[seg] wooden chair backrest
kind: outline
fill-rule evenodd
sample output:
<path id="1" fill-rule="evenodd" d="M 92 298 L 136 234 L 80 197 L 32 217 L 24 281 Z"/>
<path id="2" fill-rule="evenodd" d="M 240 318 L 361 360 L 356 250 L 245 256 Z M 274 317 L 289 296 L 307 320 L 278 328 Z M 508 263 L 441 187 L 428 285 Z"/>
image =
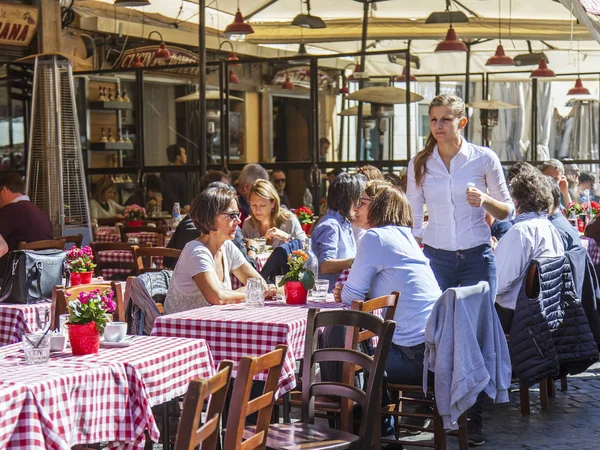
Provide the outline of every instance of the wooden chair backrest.
<path id="1" fill-rule="evenodd" d="M 134 251 L 134 258 L 136 265 L 138 275 L 143 273 L 160 271 L 161 269 L 152 267 L 152 258 L 157 257 L 165 257 L 178 259 L 181 254 L 182 250 L 163 247 L 146 247 L 144 248 L 136 248 Z"/>
<path id="2" fill-rule="evenodd" d="M 54 239 L 52 240 L 44 240 L 29 242 L 20 242 L 18 246 L 18 250 L 38 250 L 55 249 L 64 250 L 65 244 L 65 239 Z"/>
<path id="3" fill-rule="evenodd" d="M 140 227 L 120 227 L 121 238 L 122 242 L 128 242 L 127 234 L 144 233 L 152 233 L 157 234 L 157 241 L 156 246 L 164 246 L 165 229 L 161 227 L 140 226 Z M 140 240 L 140 244 L 145 244 L 145 243 Z"/>
<path id="4" fill-rule="evenodd" d="M 138 246 L 126 243 L 104 243 L 92 242 L 90 245 L 92 249 L 94 257 L 94 263 L 96 264 L 95 271 L 95 276 L 101 276 L 103 269 L 127 269 L 131 270 L 132 274 L 138 269 L 133 258 L 133 252 Z M 100 258 L 99 252 L 106 251 L 113 251 L 116 250 L 132 251 L 132 257 L 131 261 L 108 262 L 104 261 Z"/>
<path id="5" fill-rule="evenodd" d="M 339 397 L 343 401 L 353 401 L 362 406 L 362 419 L 359 437 L 364 441 L 370 442 L 375 430 L 375 421 L 380 418 L 381 390 L 385 365 L 396 322 L 384 320 L 372 314 L 353 310 L 329 310 L 321 311 L 311 308 L 308 313 L 302 382 L 302 422 L 314 424 L 314 407 L 315 397 L 320 395 Z M 378 338 L 373 358 L 352 348 L 333 348 L 317 349 L 318 329 L 329 326 L 345 326 L 348 340 L 348 334 L 354 334 L 354 328 L 370 330 Z M 370 374 L 365 392 L 354 386 L 354 376 L 349 380 L 349 369 L 345 370 L 346 374 L 341 383 L 333 382 L 315 382 L 317 364 L 332 361 L 343 362 L 345 367 L 359 366 Z M 342 429 L 351 429 L 349 424 L 345 424 L 342 416 Z"/>
<path id="6" fill-rule="evenodd" d="M 75 300 L 81 292 L 89 292 L 98 289 L 104 290 L 111 289 L 114 294 L 113 299 L 116 304 L 116 309 L 112 316 L 115 321 L 124 321 L 124 309 L 122 284 L 118 282 L 103 282 L 101 283 L 94 283 L 75 286 L 67 288 L 62 287 L 58 287 L 53 291 L 52 306 L 52 326 L 54 330 L 59 324 L 59 316 L 68 313 L 68 306 L 69 302 Z"/>
<path id="7" fill-rule="evenodd" d="M 276 392 L 278 388 L 278 381 L 287 350 L 287 345 L 278 345 L 275 350 L 259 357 L 244 357 L 240 360 L 231 398 L 236 400 L 231 405 L 227 418 L 227 425 L 223 448 L 230 450 L 241 450 L 266 449 L 267 435 Z M 268 374 L 263 393 L 258 397 L 250 400 L 251 388 L 254 376 L 268 370 Z M 258 413 L 255 434 L 243 442 L 242 441 L 247 416 L 254 413 Z"/>
<path id="8" fill-rule="evenodd" d="M 381 309 L 386 308 L 384 320 L 394 320 L 396 310 L 400 295 L 399 292 L 394 291 L 391 294 L 364 301 L 358 300 L 353 301 L 351 305 L 352 310 L 360 311 L 369 313 Z M 356 349 L 359 342 L 360 343 L 375 336 L 370 330 L 358 330 L 357 328 L 352 336 L 352 340 L 346 343 L 346 348 L 351 348 Z"/>
<path id="9" fill-rule="evenodd" d="M 83 234 L 79 234 L 75 235 L 70 235 L 58 237 L 57 239 L 62 239 L 67 243 L 71 243 L 76 247 L 81 248 L 82 243 L 83 239 Z"/>
<path id="10" fill-rule="evenodd" d="M 223 360 L 219 365 L 217 374 L 209 379 L 203 380 L 194 380 L 190 382 L 187 393 L 186 393 L 175 443 L 175 450 L 195 450 L 200 443 L 202 450 L 214 450 L 218 449 L 220 419 L 223 412 L 231 377 L 233 362 L 228 360 Z M 204 402 L 209 399 L 205 423 L 201 425 L 201 419 Z"/>

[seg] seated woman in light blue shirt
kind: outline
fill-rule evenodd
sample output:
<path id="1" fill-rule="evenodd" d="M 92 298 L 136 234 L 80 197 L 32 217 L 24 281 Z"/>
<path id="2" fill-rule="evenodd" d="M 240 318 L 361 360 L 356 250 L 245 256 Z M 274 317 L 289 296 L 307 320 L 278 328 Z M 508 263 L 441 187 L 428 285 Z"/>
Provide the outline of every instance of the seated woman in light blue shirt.
<path id="1" fill-rule="evenodd" d="M 390 382 L 397 383 L 420 384 L 423 374 L 424 336 L 425 327 L 431 311 L 441 292 L 428 260 L 423 253 L 411 232 L 413 220 L 410 205 L 404 193 L 397 187 L 379 182 L 370 182 L 361 199 L 361 203 L 355 217 L 355 224 L 367 230 L 360 243 L 354 263 L 348 279 L 340 293 L 336 290 L 335 297 L 349 307 L 354 300 L 363 300 L 389 294 L 394 291 L 401 292 L 395 315 L 396 328 L 393 339 L 393 344 L 386 363 L 386 371 Z"/>
<path id="2" fill-rule="evenodd" d="M 314 228 L 311 237 L 312 249 L 318 259 L 319 267 L 319 278 L 329 280 L 329 291 L 331 292 L 342 271 L 351 267 L 356 253 L 356 245 L 352 229 L 352 222 L 364 188 L 363 177 L 359 177 L 345 173 L 340 173 L 333 182 L 329 189 L 327 199 L 327 211 Z"/>

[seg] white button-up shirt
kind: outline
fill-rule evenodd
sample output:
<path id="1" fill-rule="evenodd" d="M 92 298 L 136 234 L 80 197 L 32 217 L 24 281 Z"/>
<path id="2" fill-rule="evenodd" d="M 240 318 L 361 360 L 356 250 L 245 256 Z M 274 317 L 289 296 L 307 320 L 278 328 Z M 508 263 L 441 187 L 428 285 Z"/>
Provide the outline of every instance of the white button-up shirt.
<path id="1" fill-rule="evenodd" d="M 453 251 L 470 249 L 491 242 L 490 228 L 485 221 L 485 209 L 472 207 L 467 202 L 467 190 L 470 182 L 479 190 L 490 195 L 494 199 L 511 205 L 511 211 L 504 220 L 511 220 L 514 216 L 514 206 L 507 187 L 499 159 L 491 149 L 472 144 L 463 139 L 461 148 L 451 161 L 449 172 L 440 156 L 436 145 L 426 164 L 426 170 L 420 186 L 415 184 L 414 158 L 409 161 L 407 195 L 412 207 L 414 218 L 413 235 L 418 238 L 422 238 L 422 243 L 437 249 Z M 426 203 L 429 218 L 427 227 L 423 230 L 424 210 Z"/>

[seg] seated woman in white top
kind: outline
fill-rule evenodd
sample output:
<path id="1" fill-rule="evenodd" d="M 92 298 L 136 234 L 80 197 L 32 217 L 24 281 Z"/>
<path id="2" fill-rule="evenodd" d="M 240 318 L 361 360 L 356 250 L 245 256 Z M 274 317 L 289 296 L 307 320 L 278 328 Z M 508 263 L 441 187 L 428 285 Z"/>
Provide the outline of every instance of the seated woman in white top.
<path id="1" fill-rule="evenodd" d="M 231 274 L 235 275 L 244 285 L 249 278 L 260 278 L 259 274 L 246 260 L 240 251 L 233 243 L 237 227 L 241 224 L 236 194 L 233 188 L 223 184 L 222 186 L 207 188 L 193 201 L 189 215 L 200 233 L 200 237 L 187 243 L 178 259 L 164 304 L 166 314 L 207 306 L 244 302 L 245 298 L 244 288 L 232 291 Z M 265 296 L 274 295 L 267 287 L 265 282 Z"/>
<path id="2" fill-rule="evenodd" d="M 104 176 L 96 185 L 94 195 L 90 202 L 90 219 L 107 218 L 123 218 L 124 208 L 112 199 L 115 192 L 115 184 L 110 176 Z"/>
<path id="3" fill-rule="evenodd" d="M 288 242 L 292 239 L 306 240 L 307 236 L 302 229 L 298 220 L 295 215 L 280 207 L 280 198 L 272 184 L 269 181 L 260 179 L 255 181 L 250 188 L 249 199 L 251 213 L 251 217 L 245 220 L 241 230 L 245 238 L 254 239 L 263 237 L 267 239 L 267 243 L 276 247 Z"/>
<path id="4" fill-rule="evenodd" d="M 541 173 L 522 173 L 511 180 L 510 185 L 511 195 L 516 208 L 517 216 L 514 220 L 514 224 L 499 241 L 495 251 L 495 255 L 498 273 L 496 308 L 504 330 L 508 332 L 511 326 L 517 299 L 531 261 L 537 258 L 556 257 L 564 255 L 564 249 L 561 237 L 554 225 L 547 218 L 547 212 L 553 203 L 552 191 L 550 185 Z"/>

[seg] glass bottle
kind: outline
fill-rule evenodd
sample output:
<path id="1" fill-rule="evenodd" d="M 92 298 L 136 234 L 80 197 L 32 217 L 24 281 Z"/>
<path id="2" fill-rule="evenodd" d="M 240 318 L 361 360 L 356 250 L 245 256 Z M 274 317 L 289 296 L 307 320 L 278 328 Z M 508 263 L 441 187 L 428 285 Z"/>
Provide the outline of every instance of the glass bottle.
<path id="1" fill-rule="evenodd" d="M 108 90 L 107 101 L 112 101 L 114 100 L 112 90 L 112 88 L 109 88 Z"/>
<path id="2" fill-rule="evenodd" d="M 101 87 L 99 87 L 99 92 L 98 101 L 105 101 L 104 89 L 101 85 Z"/>
<path id="3" fill-rule="evenodd" d="M 305 266 L 307 269 L 312 271 L 316 280 L 318 278 L 319 268 L 318 260 L 316 256 L 312 250 L 312 246 L 310 238 L 308 238 L 304 241 L 303 246 L 304 250 L 308 257 L 309 258 Z"/>
<path id="4" fill-rule="evenodd" d="M 568 219 L 569 223 L 576 229 L 578 229 L 578 219 L 574 211 L 572 211 L 569 216 Z"/>
<path id="5" fill-rule="evenodd" d="M 107 142 L 107 137 L 104 128 L 101 128 L 101 131 L 100 142 Z"/>
<path id="6" fill-rule="evenodd" d="M 179 202 L 175 202 L 172 210 L 172 214 L 174 222 L 177 224 L 181 221 L 181 217 L 180 206 Z"/>
<path id="7" fill-rule="evenodd" d="M 120 129 L 118 131 L 118 137 L 117 142 L 124 142 L 122 133 Z"/>
<path id="8" fill-rule="evenodd" d="M 115 140 L 112 133 L 112 129 L 110 127 L 108 130 L 108 142 L 115 142 Z"/>
<path id="9" fill-rule="evenodd" d="M 131 142 L 131 140 L 129 136 L 129 132 L 127 128 L 126 127 L 124 134 L 124 139 L 123 137 L 124 142 Z"/>
<path id="10" fill-rule="evenodd" d="M 122 97 L 124 102 L 131 102 L 130 98 L 129 98 L 125 89 L 123 89 L 123 92 Z"/>
<path id="11" fill-rule="evenodd" d="M 117 95 L 115 100 L 122 103 L 123 99 L 120 92 L 118 90 L 116 91 Z"/>

